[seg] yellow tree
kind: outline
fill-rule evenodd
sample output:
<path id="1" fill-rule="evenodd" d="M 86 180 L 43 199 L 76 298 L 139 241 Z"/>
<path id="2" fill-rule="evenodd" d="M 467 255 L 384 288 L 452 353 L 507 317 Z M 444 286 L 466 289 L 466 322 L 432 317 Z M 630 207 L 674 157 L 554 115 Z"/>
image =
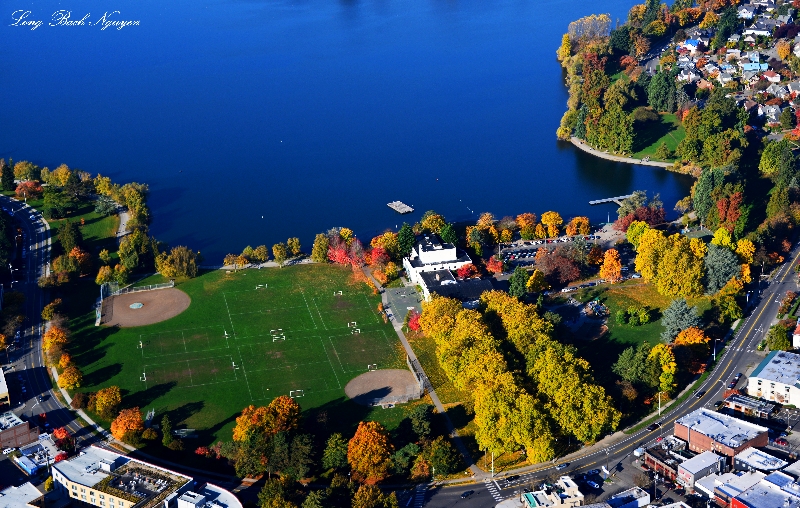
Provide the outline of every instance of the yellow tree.
<path id="1" fill-rule="evenodd" d="M 619 254 L 616 249 L 607 249 L 604 255 L 604 260 L 600 270 L 600 277 L 612 283 L 615 283 L 621 279 L 621 262 Z"/>
<path id="2" fill-rule="evenodd" d="M 54 347 L 62 347 L 67 344 L 68 340 L 67 332 L 62 328 L 55 326 L 51 326 L 43 336 L 42 344 L 42 348 L 45 353 Z"/>
<path id="3" fill-rule="evenodd" d="M 351 468 L 355 479 L 364 483 L 373 484 L 384 479 L 388 476 L 391 463 L 392 446 L 385 428 L 379 422 L 360 422 L 355 434 L 348 444 L 347 460 Z"/>
<path id="4" fill-rule="evenodd" d="M 62 372 L 58 379 L 58 385 L 62 388 L 69 390 L 73 390 L 80 387 L 82 383 L 83 376 L 80 370 L 73 365 L 70 365 Z"/>
<path id="5" fill-rule="evenodd" d="M 704 267 L 703 260 L 695 256 L 691 249 L 689 240 L 685 236 L 678 234 L 674 234 L 667 238 L 667 245 L 663 252 L 658 264 L 655 282 L 657 290 L 663 295 L 670 296 L 682 296 L 687 297 L 698 296 L 703 293 L 703 281 Z"/>
<path id="6" fill-rule="evenodd" d="M 110 386 L 97 391 L 95 399 L 96 411 L 104 418 L 111 419 L 121 403 L 121 392 L 118 386 Z"/>
<path id="7" fill-rule="evenodd" d="M 123 440 L 128 433 L 136 433 L 144 431 L 144 426 L 141 413 L 138 407 L 123 409 L 111 424 L 111 431 L 113 436 L 118 440 Z"/>
<path id="8" fill-rule="evenodd" d="M 547 237 L 547 233 L 545 229 L 541 223 L 540 223 L 536 225 L 534 233 L 536 239 L 543 239 Z"/>
<path id="9" fill-rule="evenodd" d="M 478 228 L 483 230 L 487 230 L 494 225 L 495 221 L 493 214 L 486 212 L 481 214 L 476 224 Z"/>
<path id="10" fill-rule="evenodd" d="M 562 37 L 562 42 L 560 46 L 557 50 L 557 59 L 562 62 L 563 62 L 571 56 L 571 43 L 570 38 L 568 33 L 565 33 Z"/>
<path id="11" fill-rule="evenodd" d="M 519 215 L 515 219 L 515 221 L 518 226 L 520 230 L 527 229 L 533 230 L 535 228 L 537 221 L 537 216 L 532 213 L 524 213 Z"/>
<path id="12" fill-rule="evenodd" d="M 526 288 L 528 292 L 533 293 L 539 293 L 548 289 L 551 287 L 547 282 L 544 275 L 542 271 L 538 269 L 534 269 L 526 284 Z"/>
<path id="13" fill-rule="evenodd" d="M 743 264 L 753 264 L 753 257 L 756 250 L 754 244 L 750 240 L 746 239 L 741 239 L 737 241 L 735 252 L 739 256 L 740 260 Z"/>
<path id="14" fill-rule="evenodd" d="M 426 215 L 422 219 L 420 224 L 421 224 L 423 230 L 432 232 L 438 234 L 444 226 L 446 222 L 443 216 L 434 212 Z"/>
<path id="15" fill-rule="evenodd" d="M 699 27 L 703 29 L 715 27 L 719 20 L 718 15 L 712 11 L 708 11 L 699 26 Z"/>
<path id="16" fill-rule="evenodd" d="M 648 229 L 641 235 L 635 261 L 635 269 L 641 274 L 645 281 L 650 282 L 656 277 L 660 260 L 667 245 L 667 241 L 662 232 L 654 229 Z"/>
<path id="17" fill-rule="evenodd" d="M 590 231 L 590 223 L 588 217 L 583 216 L 579 216 L 573 218 L 567 226 L 566 229 L 566 234 L 570 236 L 579 235 L 588 235 Z"/>
<path id="18" fill-rule="evenodd" d="M 708 344 L 710 339 L 706 336 L 702 330 L 696 327 L 689 327 L 679 333 L 674 342 L 674 346 L 684 346 L 688 348 L 696 359 L 702 359 L 707 357 L 709 350 Z"/>
<path id="19" fill-rule="evenodd" d="M 422 329 L 426 336 L 436 339 L 438 337 L 448 335 L 454 326 L 456 317 L 463 307 L 458 300 L 438 296 L 434 296 L 431 300 L 422 304 L 423 310 L 419 320 Z"/>
<path id="20" fill-rule="evenodd" d="M 373 248 L 377 247 L 381 247 L 392 259 L 399 259 L 399 244 L 396 233 L 388 231 L 380 235 L 373 238 L 370 243 Z"/>
<path id="21" fill-rule="evenodd" d="M 786 61 L 788 60 L 792 53 L 792 47 L 791 43 L 787 40 L 783 39 L 783 40 L 778 41 L 775 47 L 777 54 L 781 60 Z"/>
<path id="22" fill-rule="evenodd" d="M 58 365 L 61 370 L 65 369 L 72 363 L 71 356 L 69 353 L 62 353 L 59 359 Z"/>
<path id="23" fill-rule="evenodd" d="M 711 241 L 712 244 L 724 247 L 735 249 L 736 245 L 732 243 L 732 239 L 729 231 L 723 227 L 719 227 L 715 232 L 713 237 Z"/>
<path id="24" fill-rule="evenodd" d="M 542 214 L 541 219 L 542 223 L 547 226 L 548 234 L 550 237 L 554 237 L 558 236 L 559 232 L 559 227 L 563 222 L 563 220 L 559 213 L 553 211 L 549 211 Z"/>
<path id="25" fill-rule="evenodd" d="M 662 343 L 657 345 L 652 348 L 647 359 L 657 361 L 661 368 L 661 373 L 659 377 L 659 391 L 669 394 L 674 389 L 675 385 L 674 377 L 677 371 L 677 365 L 674 354 L 670 346 Z"/>
<path id="26" fill-rule="evenodd" d="M 702 259 L 707 255 L 708 249 L 707 245 L 701 239 L 697 238 L 690 238 L 690 248 L 692 252 L 697 258 Z"/>

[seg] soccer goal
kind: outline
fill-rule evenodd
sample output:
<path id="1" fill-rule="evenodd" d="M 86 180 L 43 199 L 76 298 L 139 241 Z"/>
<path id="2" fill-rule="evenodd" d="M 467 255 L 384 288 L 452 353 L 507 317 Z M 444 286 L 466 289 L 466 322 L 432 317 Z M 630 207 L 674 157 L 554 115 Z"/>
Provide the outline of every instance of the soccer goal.
<path id="1" fill-rule="evenodd" d="M 358 328 L 355 328 L 351 330 L 351 334 L 360 334 L 361 332 L 362 331 Z"/>
<path id="2" fill-rule="evenodd" d="M 275 329 L 270 331 L 270 333 L 272 337 L 273 342 L 283 341 L 287 340 L 285 334 L 282 329 Z"/>
<path id="3" fill-rule="evenodd" d="M 368 364 L 368 371 L 374 371 L 378 369 L 378 368 L 377 364 L 373 363 L 374 364 Z"/>
<path id="4" fill-rule="evenodd" d="M 358 326 L 356 321 L 351 321 L 353 322 L 348 322 L 347 325 L 348 328 L 356 328 Z"/>
<path id="5" fill-rule="evenodd" d="M 290 394 L 289 394 L 291 398 L 296 398 L 303 397 L 304 395 L 304 390 L 300 389 L 298 390 L 290 390 Z"/>
<path id="6" fill-rule="evenodd" d="M 140 377 L 140 381 L 145 382 L 147 381 L 146 375 L 146 371 L 145 373 L 144 371 Z"/>
<path id="7" fill-rule="evenodd" d="M 342 296 L 343 294 L 343 292 L 341 291 L 333 291 L 333 296 Z"/>

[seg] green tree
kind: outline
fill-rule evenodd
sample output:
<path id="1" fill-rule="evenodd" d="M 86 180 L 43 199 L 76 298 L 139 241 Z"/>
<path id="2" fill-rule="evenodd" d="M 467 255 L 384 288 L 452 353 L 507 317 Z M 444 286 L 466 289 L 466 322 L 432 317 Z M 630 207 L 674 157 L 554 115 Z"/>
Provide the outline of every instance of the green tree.
<path id="1" fill-rule="evenodd" d="M 784 139 L 777 141 L 768 142 L 763 149 L 759 163 L 759 170 L 763 176 L 772 176 L 778 173 L 781 159 L 787 151 L 791 154 L 791 148 L 788 141 Z"/>
<path id="2" fill-rule="evenodd" d="M 277 478 L 270 478 L 265 483 L 258 495 L 259 505 L 260 508 L 293 508 L 296 506 L 289 501 L 282 481 Z"/>
<path id="3" fill-rule="evenodd" d="M 457 241 L 457 236 L 452 224 L 448 223 L 441 228 L 440 235 L 442 241 L 455 245 Z"/>
<path id="4" fill-rule="evenodd" d="M 307 434 L 301 434 L 293 437 L 291 443 L 288 459 L 281 471 L 281 475 L 286 478 L 296 481 L 307 477 L 313 463 L 313 444 L 311 436 Z"/>
<path id="5" fill-rule="evenodd" d="M 396 475 L 404 475 L 408 473 L 415 459 L 420 454 L 421 448 L 415 443 L 410 443 L 398 450 L 397 450 L 393 456 L 392 461 Z"/>
<path id="6" fill-rule="evenodd" d="M 15 189 L 14 176 L 13 169 L 11 165 L 11 161 L 7 164 L 4 159 L 0 159 L 0 187 L 4 191 L 12 191 Z"/>
<path id="7" fill-rule="evenodd" d="M 460 463 L 460 456 L 449 441 L 443 436 L 437 436 L 426 448 L 423 453 L 427 456 L 428 461 L 438 474 L 448 475 L 458 470 Z"/>
<path id="8" fill-rule="evenodd" d="M 648 358 L 650 353 L 651 347 L 648 342 L 641 342 L 638 346 L 626 348 L 620 355 L 617 361 L 612 367 L 612 371 L 624 380 L 634 384 L 639 383 L 645 383 L 648 378 Z"/>
<path id="9" fill-rule="evenodd" d="M 172 431 L 172 426 L 171 421 L 168 414 L 164 414 L 161 421 L 162 442 L 163 446 L 169 446 L 173 440 Z"/>
<path id="10" fill-rule="evenodd" d="M 780 324 L 777 324 L 770 327 L 766 338 L 767 346 L 770 350 L 776 350 L 787 351 L 793 349 L 788 329 Z"/>
<path id="11" fill-rule="evenodd" d="M 326 504 L 327 498 L 326 492 L 322 490 L 316 490 L 310 492 L 306 497 L 301 506 L 301 508 L 326 508 L 330 505 Z"/>
<path id="12" fill-rule="evenodd" d="M 272 246 L 272 251 L 275 262 L 278 263 L 281 269 L 288 256 L 288 251 L 286 245 L 283 243 L 278 243 Z"/>
<path id="13" fill-rule="evenodd" d="M 286 244 L 288 248 L 293 256 L 298 256 L 301 252 L 301 244 L 299 238 L 293 237 L 287 240 Z"/>
<path id="14" fill-rule="evenodd" d="M 397 238 L 399 250 L 399 254 L 401 258 L 409 256 L 414 246 L 415 240 L 415 236 L 413 230 L 407 223 L 403 223 L 403 225 L 398 232 Z"/>
<path id="15" fill-rule="evenodd" d="M 670 342 L 675 339 L 680 332 L 687 328 L 692 327 L 701 328 L 702 322 L 696 311 L 696 308 L 689 306 L 685 298 L 678 298 L 673 300 L 664 312 L 661 321 L 661 325 L 666 329 L 662 332 L 661 337 L 664 342 Z"/>
<path id="16" fill-rule="evenodd" d="M 607 149 L 614 153 L 621 153 L 626 154 L 632 152 L 634 130 L 633 129 L 633 121 L 630 115 L 616 105 L 612 105 L 601 117 L 599 127 L 598 144 L 600 148 Z"/>
<path id="17" fill-rule="evenodd" d="M 409 416 L 412 425 L 412 429 L 417 436 L 422 439 L 427 438 L 431 433 L 431 429 L 433 410 L 433 406 L 426 404 L 421 404 L 414 407 Z"/>
<path id="18" fill-rule="evenodd" d="M 672 159 L 672 153 L 664 141 L 658 147 L 655 153 L 655 157 L 662 160 Z"/>
<path id="19" fill-rule="evenodd" d="M 669 71 L 660 71 L 652 78 L 648 88 L 648 103 L 655 111 L 674 113 L 676 102 L 675 95 L 676 91 L 674 75 Z"/>
<path id="20" fill-rule="evenodd" d="M 524 297 L 527 291 L 527 282 L 529 277 L 526 269 L 520 266 L 517 266 L 509 279 L 509 295 L 519 298 Z"/>
<path id="21" fill-rule="evenodd" d="M 779 118 L 782 129 L 788 130 L 793 129 L 796 123 L 796 119 L 794 114 L 792 108 L 788 107 L 783 109 Z"/>
<path id="22" fill-rule="evenodd" d="M 44 187 L 43 196 L 44 194 L 43 213 L 46 218 L 62 218 L 75 208 L 75 202 L 73 198 L 65 192 L 60 191 L 53 187 Z"/>
<path id="23" fill-rule="evenodd" d="M 706 274 L 705 279 L 706 290 L 708 294 L 715 294 L 723 288 L 731 279 L 739 274 L 741 269 L 738 258 L 731 249 L 712 244 L 708 245 L 708 252 L 704 260 Z"/>
<path id="24" fill-rule="evenodd" d="M 348 443 L 340 433 L 334 433 L 328 438 L 322 458 L 322 464 L 324 469 L 343 469 L 347 467 L 347 455 Z"/>
<path id="25" fill-rule="evenodd" d="M 329 239 L 327 235 L 320 233 L 316 235 L 312 248 L 311 258 L 313 262 L 322 263 L 327 263 L 328 259 Z"/>
<path id="26" fill-rule="evenodd" d="M 83 245 L 83 238 L 79 226 L 76 222 L 64 221 L 60 226 L 57 234 L 58 240 L 64 252 L 67 253 L 71 252 L 74 247 Z"/>

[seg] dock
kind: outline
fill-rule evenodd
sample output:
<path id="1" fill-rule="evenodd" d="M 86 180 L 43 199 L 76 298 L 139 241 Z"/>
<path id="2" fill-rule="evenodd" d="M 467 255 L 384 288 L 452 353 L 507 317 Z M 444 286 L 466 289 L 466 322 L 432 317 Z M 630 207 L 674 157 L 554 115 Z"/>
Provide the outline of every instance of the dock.
<path id="1" fill-rule="evenodd" d="M 402 214 L 410 213 L 414 211 L 414 209 L 400 201 L 394 201 L 387 204 L 387 206 L 399 213 Z"/>
<path id="2" fill-rule="evenodd" d="M 590 201 L 589 202 L 590 205 L 596 205 L 614 202 L 619 206 L 622 206 L 622 201 L 633 196 L 633 193 L 628 195 L 620 196 L 603 199 Z"/>

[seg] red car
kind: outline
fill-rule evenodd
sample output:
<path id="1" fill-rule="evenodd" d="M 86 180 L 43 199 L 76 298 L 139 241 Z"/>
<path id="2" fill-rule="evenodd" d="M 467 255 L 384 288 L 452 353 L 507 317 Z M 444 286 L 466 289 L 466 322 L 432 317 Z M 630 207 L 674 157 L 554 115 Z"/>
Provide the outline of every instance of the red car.
<path id="1" fill-rule="evenodd" d="M 780 446 L 788 446 L 788 443 L 786 439 L 782 438 L 778 438 L 774 440 L 774 444 Z"/>

